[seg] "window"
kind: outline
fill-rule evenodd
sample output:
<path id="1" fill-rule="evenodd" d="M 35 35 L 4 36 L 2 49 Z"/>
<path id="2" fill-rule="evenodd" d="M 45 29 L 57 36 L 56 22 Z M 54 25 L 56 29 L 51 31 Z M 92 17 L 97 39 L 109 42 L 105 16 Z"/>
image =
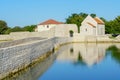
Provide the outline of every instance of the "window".
<path id="1" fill-rule="evenodd" d="M 47 25 L 47 28 L 49 28 L 49 25 Z"/>

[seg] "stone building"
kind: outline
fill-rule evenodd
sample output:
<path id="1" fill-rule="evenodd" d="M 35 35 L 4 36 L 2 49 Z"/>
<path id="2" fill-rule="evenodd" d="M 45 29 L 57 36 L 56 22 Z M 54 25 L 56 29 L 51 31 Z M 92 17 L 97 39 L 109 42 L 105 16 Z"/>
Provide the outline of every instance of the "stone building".
<path id="1" fill-rule="evenodd" d="M 50 33 L 48 34 L 53 34 L 53 37 L 69 37 L 73 35 L 75 32 L 76 34 L 78 30 L 77 29 L 77 25 L 75 24 L 65 24 L 61 22 L 55 21 L 57 20 L 50 19 L 46 21 L 39 24 L 38 25 L 35 31 L 38 32 L 42 33 L 45 32 Z M 72 30 L 73 33 L 72 34 L 70 33 Z"/>
<path id="2" fill-rule="evenodd" d="M 50 19 L 48 20 L 43 22 L 37 25 L 36 31 L 39 32 L 49 30 L 54 27 L 58 25 L 59 24 L 64 24 L 64 23 L 56 21 L 57 20 Z"/>
<path id="3" fill-rule="evenodd" d="M 101 35 L 105 35 L 105 25 L 103 21 L 99 18 L 97 17 L 93 18 L 89 15 L 88 15 L 81 24 L 80 30 L 80 34 L 83 35 L 91 35 L 96 36 Z"/>

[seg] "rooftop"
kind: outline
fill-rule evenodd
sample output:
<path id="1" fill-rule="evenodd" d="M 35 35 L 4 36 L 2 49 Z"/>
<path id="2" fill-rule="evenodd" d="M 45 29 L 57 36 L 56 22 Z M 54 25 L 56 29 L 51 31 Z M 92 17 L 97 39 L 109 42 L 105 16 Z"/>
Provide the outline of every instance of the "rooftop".
<path id="1" fill-rule="evenodd" d="M 104 22 L 99 18 L 97 17 L 93 19 L 99 24 L 104 24 Z"/>
<path id="2" fill-rule="evenodd" d="M 87 22 L 89 25 L 95 28 L 95 27 L 96 26 L 91 23 Z"/>
<path id="3" fill-rule="evenodd" d="M 48 20 L 43 22 L 38 25 L 42 25 L 55 24 L 64 24 L 61 22 L 59 22 L 55 20 L 51 19 Z"/>

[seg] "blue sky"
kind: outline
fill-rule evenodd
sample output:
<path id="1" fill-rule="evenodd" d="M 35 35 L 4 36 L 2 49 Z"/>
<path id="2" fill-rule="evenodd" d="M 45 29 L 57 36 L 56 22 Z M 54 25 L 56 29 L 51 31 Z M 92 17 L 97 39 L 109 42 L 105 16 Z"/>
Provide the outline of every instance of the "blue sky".
<path id="1" fill-rule="evenodd" d="M 97 14 L 98 17 L 103 17 L 108 20 L 114 19 L 116 16 L 120 15 L 120 0 L 0 0 L 0 20 L 4 20 L 9 24 L 7 25 L 12 27 L 17 26 L 21 26 L 21 27 L 26 25 L 37 24 L 43 21 L 51 18 L 59 21 L 64 22 L 67 17 L 73 13 L 78 13 L 82 12 L 89 13 L 87 14 L 93 13 Z"/>

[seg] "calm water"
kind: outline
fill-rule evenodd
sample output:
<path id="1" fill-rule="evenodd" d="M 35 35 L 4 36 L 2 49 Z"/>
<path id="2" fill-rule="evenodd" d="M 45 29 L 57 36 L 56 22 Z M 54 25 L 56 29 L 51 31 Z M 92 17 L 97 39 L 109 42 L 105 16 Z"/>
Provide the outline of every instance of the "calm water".
<path id="1" fill-rule="evenodd" d="M 10 79 L 23 80 L 120 80 L 120 44 L 96 44 L 90 43 L 92 44 L 87 44 L 73 43 L 75 44 L 70 44 L 62 46 L 56 53 L 52 55 L 48 58 L 42 62 L 38 64 L 33 67 L 28 69 L 26 72 L 19 74 L 19 76 Z"/>

